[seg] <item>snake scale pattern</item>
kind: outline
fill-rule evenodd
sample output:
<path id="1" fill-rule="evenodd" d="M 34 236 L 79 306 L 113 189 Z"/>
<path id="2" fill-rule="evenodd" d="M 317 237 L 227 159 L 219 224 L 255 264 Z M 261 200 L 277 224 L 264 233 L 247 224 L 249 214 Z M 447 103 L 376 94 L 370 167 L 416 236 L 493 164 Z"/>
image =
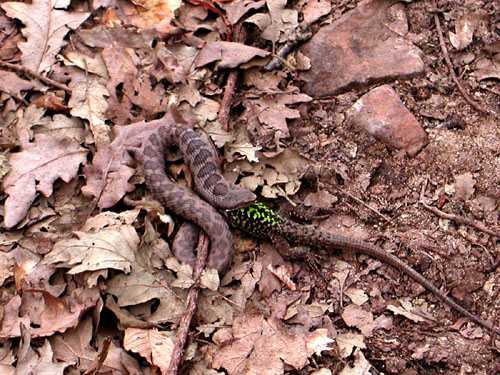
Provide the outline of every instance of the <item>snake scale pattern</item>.
<path id="1" fill-rule="evenodd" d="M 142 144 L 138 157 L 141 163 L 146 185 L 154 197 L 176 214 L 194 223 L 203 229 L 210 239 L 211 247 L 207 263 L 209 267 L 214 268 L 222 274 L 226 271 L 231 262 L 233 254 L 233 238 L 227 223 L 222 216 L 216 209 L 234 209 L 245 205 L 255 200 L 255 195 L 248 190 L 240 187 L 226 180 L 221 174 L 217 165 L 217 156 L 212 147 L 208 144 L 173 111 L 169 111 L 165 117 L 160 121 L 160 125 L 148 136 Z M 201 199 L 190 191 L 179 186 L 169 179 L 165 171 L 165 151 L 172 146 L 178 148 L 192 173 L 196 190 L 205 200 Z M 181 261 L 187 262 L 194 266 L 194 257 L 190 245 L 180 243 L 175 248 L 174 255 Z"/>

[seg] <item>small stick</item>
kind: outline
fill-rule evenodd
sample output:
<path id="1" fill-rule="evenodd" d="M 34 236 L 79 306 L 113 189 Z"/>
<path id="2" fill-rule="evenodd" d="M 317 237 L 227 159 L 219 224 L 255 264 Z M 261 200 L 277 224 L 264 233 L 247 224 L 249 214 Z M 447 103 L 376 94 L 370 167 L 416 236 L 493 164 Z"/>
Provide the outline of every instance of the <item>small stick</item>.
<path id="1" fill-rule="evenodd" d="M 500 238 L 500 233 L 495 231 L 488 228 L 483 224 L 467 218 L 462 216 L 460 216 L 453 214 L 449 214 L 442 211 L 435 207 L 427 205 L 422 201 L 420 202 L 424 208 L 440 217 L 451 220 L 460 225 L 465 225 L 470 226 L 485 233 L 495 237 Z"/>
<path id="2" fill-rule="evenodd" d="M 434 19 L 439 38 L 441 50 L 442 50 L 445 60 L 450 72 L 451 77 L 457 86 L 460 92 L 466 101 L 473 107 L 478 111 L 482 113 L 486 113 L 490 112 L 474 101 L 470 97 L 462 86 L 455 72 L 450 58 L 445 44 L 442 30 L 437 12 L 434 12 Z M 437 6 L 435 0 L 433 0 L 433 7 L 437 10 Z"/>
<path id="3" fill-rule="evenodd" d="M 219 114 L 218 118 L 223 130 L 226 131 L 230 130 L 229 121 L 230 111 L 234 96 L 236 87 L 236 82 L 238 78 L 239 73 L 239 69 L 234 69 L 229 72 L 227 80 Z M 246 31 L 242 23 L 236 25 L 233 35 L 235 43 L 236 42 L 244 44 L 246 37 Z"/>
<path id="4" fill-rule="evenodd" d="M 0 65 L 24 74 L 33 76 L 35 78 L 45 83 L 58 88 L 66 91 L 70 93 L 72 92 L 72 89 L 67 86 L 49 78 L 45 77 L 34 71 L 28 68 L 5 62 L 0 59 Z"/>
<path id="5" fill-rule="evenodd" d="M 356 201 L 358 203 L 364 206 L 387 222 L 391 222 L 393 220 L 388 217 L 377 210 L 369 206 L 369 205 L 345 190 L 338 187 L 334 187 L 334 186 L 329 184 L 325 184 L 327 188 L 328 191 L 336 189 L 345 195 Z"/>
<path id="6" fill-rule="evenodd" d="M 307 41 L 312 38 L 313 33 L 311 31 L 307 31 L 311 24 L 307 23 L 298 26 L 289 37 L 286 43 L 280 47 L 272 59 L 263 69 L 266 71 L 271 71 L 277 68 L 281 62 L 288 65 L 284 57 L 295 47 L 299 44 Z"/>
<path id="7" fill-rule="evenodd" d="M 179 323 L 177 335 L 177 342 L 174 348 L 167 372 L 170 375 L 177 375 L 182 358 L 189 331 L 189 327 L 197 307 L 197 301 L 200 290 L 199 283 L 202 271 L 205 267 L 208 254 L 208 248 L 209 240 L 207 235 L 202 230 L 200 232 L 198 243 L 196 265 L 195 265 L 193 278 L 194 282 L 190 289 L 186 300 L 184 313 Z"/>
<path id="8" fill-rule="evenodd" d="M 440 217 L 453 221 L 460 225 L 464 225 L 471 226 L 485 233 L 495 237 L 500 238 L 500 233 L 489 229 L 483 224 L 458 215 L 450 214 L 444 212 L 435 207 L 427 205 L 424 201 L 424 194 L 427 184 L 427 178 L 422 187 L 420 194 L 419 203 L 421 203 L 424 208 Z"/>

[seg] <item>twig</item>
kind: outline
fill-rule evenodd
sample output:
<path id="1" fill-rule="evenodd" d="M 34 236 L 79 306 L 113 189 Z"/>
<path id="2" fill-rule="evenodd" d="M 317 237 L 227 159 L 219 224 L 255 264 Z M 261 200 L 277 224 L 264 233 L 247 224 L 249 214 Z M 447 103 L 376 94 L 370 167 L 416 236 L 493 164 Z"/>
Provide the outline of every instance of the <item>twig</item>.
<path id="1" fill-rule="evenodd" d="M 84 373 L 83 375 L 94 375 L 100 372 L 101 369 L 105 361 L 108 356 L 111 340 L 109 336 L 104 339 L 104 340 L 96 358 L 93 360 L 91 364 Z"/>
<path id="2" fill-rule="evenodd" d="M 483 224 L 466 218 L 461 216 L 445 213 L 435 207 L 427 205 L 424 200 L 424 195 L 427 185 L 428 177 L 422 185 L 422 188 L 420 192 L 419 201 L 425 209 L 443 218 L 454 221 L 455 223 L 463 225 L 471 226 L 483 232 L 496 237 L 500 239 L 500 233 L 489 229 Z"/>
<path id="3" fill-rule="evenodd" d="M 0 59 L 0 65 L 7 68 L 20 72 L 24 74 L 30 75 L 39 80 L 45 83 L 58 88 L 66 91 L 70 93 L 72 92 L 72 89 L 65 85 L 51 79 L 43 76 L 36 72 L 28 68 L 5 62 Z"/>
<path id="4" fill-rule="evenodd" d="M 224 131 L 229 131 L 229 118 L 231 106 L 232 104 L 236 86 L 236 82 L 238 78 L 239 71 L 238 69 L 234 69 L 229 72 L 222 101 L 221 106 L 220 112 L 218 117 Z M 244 44 L 246 37 L 246 31 L 242 22 L 236 25 L 233 36 L 234 36 L 234 41 L 240 43 Z"/>
<path id="5" fill-rule="evenodd" d="M 334 187 L 333 185 L 326 183 L 328 184 L 325 184 L 327 188 L 327 190 L 334 189 L 335 189 L 340 192 L 354 200 L 368 209 L 373 212 L 387 222 L 391 222 L 393 220 L 388 217 L 382 214 L 382 213 L 371 207 L 360 199 L 356 197 L 350 193 L 338 187 Z"/>
<path id="6" fill-rule="evenodd" d="M 436 208 L 437 207 L 429 206 L 422 201 L 420 202 L 424 208 L 440 217 L 451 220 L 460 225 L 465 225 L 470 226 L 479 230 L 485 233 L 495 237 L 500 238 L 500 233 L 487 228 L 484 224 L 475 221 L 464 217 L 453 214 L 449 214 L 442 211 Z"/>
<path id="7" fill-rule="evenodd" d="M 462 86 L 455 72 L 450 58 L 445 44 L 442 30 L 437 12 L 434 12 L 434 19 L 436 26 L 440 43 L 440 46 L 443 54 L 451 76 L 465 100 L 473 107 L 478 111 L 482 113 L 488 113 L 491 112 L 487 110 L 470 98 L 470 97 Z M 434 9 L 437 9 L 436 1 L 433 0 L 433 5 Z"/>
<path id="8" fill-rule="evenodd" d="M 202 231 L 200 231 L 197 252 L 197 258 L 193 277 L 194 283 L 190 289 L 186 300 L 184 313 L 180 321 L 177 334 L 177 340 L 167 372 L 170 375 L 177 375 L 184 352 L 185 345 L 187 341 L 187 337 L 189 332 L 189 328 L 197 306 L 197 301 L 200 290 L 199 283 L 202 271 L 205 267 L 208 253 L 208 248 L 209 240 L 207 235 Z"/>
<path id="9" fill-rule="evenodd" d="M 277 68 L 280 63 L 284 63 L 286 60 L 284 59 L 287 54 L 295 47 L 299 44 L 309 40 L 313 35 L 311 31 L 307 31 L 311 24 L 306 23 L 298 26 L 296 30 L 289 37 L 286 43 L 279 48 L 275 55 L 272 59 L 264 68 L 265 71 L 271 71 Z"/>

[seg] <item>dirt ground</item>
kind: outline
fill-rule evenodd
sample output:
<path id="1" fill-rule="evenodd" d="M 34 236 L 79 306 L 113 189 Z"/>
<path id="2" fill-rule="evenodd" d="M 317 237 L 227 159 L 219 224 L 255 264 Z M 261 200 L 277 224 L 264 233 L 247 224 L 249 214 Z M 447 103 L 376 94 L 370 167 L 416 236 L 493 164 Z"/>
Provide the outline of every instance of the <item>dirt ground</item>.
<path id="1" fill-rule="evenodd" d="M 481 82 L 470 75 L 469 65 L 457 63 L 456 70 L 470 95 L 482 106 L 496 112 L 489 115 L 480 113 L 467 104 L 454 85 L 443 58 L 429 5 L 426 1 L 406 4 L 410 32 L 419 35 L 418 47 L 425 53 L 426 76 L 390 83 L 429 134 L 429 144 L 413 159 L 391 151 L 369 137 L 354 133 L 343 121 L 343 114 L 365 90 L 340 94 L 329 100 L 316 100 L 308 107 L 309 123 L 315 135 L 305 140 L 297 139 L 293 145 L 300 150 L 314 144 L 325 135 L 331 141 L 326 146 L 309 150 L 307 154 L 329 172 L 319 178 L 319 187 L 336 186 L 332 190 L 339 200 L 334 206 L 338 213 L 355 217 L 374 238 L 384 239 L 379 243 L 396 250 L 396 254 L 446 290 L 464 306 L 497 325 L 500 320 L 500 296 L 498 260 L 498 239 L 474 228 L 451 221 L 425 209 L 419 202 L 438 204 L 441 211 L 485 223 L 488 228 L 499 231 L 498 205 L 500 196 L 500 130 L 498 114 L 500 99 L 498 81 Z M 462 319 L 427 292 L 423 296 L 436 323 L 417 323 L 406 320 L 389 330 L 379 330 L 368 339 L 365 357 L 381 372 L 399 374 L 491 374 L 500 372 L 499 341 L 483 334 L 476 336 L 473 328 L 457 331 L 449 326 L 458 328 Z M 381 290 L 388 288 L 399 297 L 416 295 L 423 291 L 406 277 L 383 267 L 374 273 L 359 277 L 358 285 L 368 293 L 375 284 Z M 438 3 L 449 14 L 464 14 L 476 12 L 487 4 L 480 1 L 448 2 Z M 483 44 L 478 36 L 469 47 L 472 54 L 480 54 Z M 462 178 L 469 180 L 467 198 L 457 191 L 464 188 Z M 440 125 L 451 119 L 456 120 L 457 127 L 447 128 Z M 460 59 L 460 53 L 449 53 L 455 63 Z M 425 89 L 426 99 L 422 101 L 418 94 L 420 89 Z M 329 264 L 322 264 L 322 273 L 327 276 Z M 451 26 L 445 21 L 442 26 L 446 33 Z M 318 291 L 318 297 L 332 299 Z M 372 312 L 376 315 L 378 306 L 374 305 Z M 310 188 L 318 186 L 314 181 Z M 361 199 L 362 204 L 351 197 Z"/>

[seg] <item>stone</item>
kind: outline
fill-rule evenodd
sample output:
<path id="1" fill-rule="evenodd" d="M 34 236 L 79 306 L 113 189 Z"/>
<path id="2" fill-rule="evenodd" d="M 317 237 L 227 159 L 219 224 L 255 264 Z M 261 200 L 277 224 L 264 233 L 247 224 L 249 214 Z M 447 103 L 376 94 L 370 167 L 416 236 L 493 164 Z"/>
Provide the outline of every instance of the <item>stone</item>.
<path id="1" fill-rule="evenodd" d="M 346 122 L 357 130 L 371 136 L 393 150 L 403 150 L 411 157 L 415 155 L 427 144 L 428 140 L 427 134 L 418 121 L 399 98 L 393 88 L 388 85 L 384 85 L 370 91 L 359 99 L 346 113 Z"/>
<path id="2" fill-rule="evenodd" d="M 421 50 L 399 35 L 407 32 L 407 23 L 403 5 L 398 3 L 389 8 L 391 1 L 381 0 L 362 1 L 357 7 L 344 15 L 334 23 L 321 29 L 312 39 L 301 47 L 300 51 L 311 59 L 311 69 L 300 74 L 299 78 L 306 82 L 302 90 L 312 96 L 319 97 L 343 92 L 355 87 L 364 86 L 381 81 L 391 80 L 420 74 L 424 72 L 424 64 Z M 390 12 L 397 15 L 390 16 Z"/>

